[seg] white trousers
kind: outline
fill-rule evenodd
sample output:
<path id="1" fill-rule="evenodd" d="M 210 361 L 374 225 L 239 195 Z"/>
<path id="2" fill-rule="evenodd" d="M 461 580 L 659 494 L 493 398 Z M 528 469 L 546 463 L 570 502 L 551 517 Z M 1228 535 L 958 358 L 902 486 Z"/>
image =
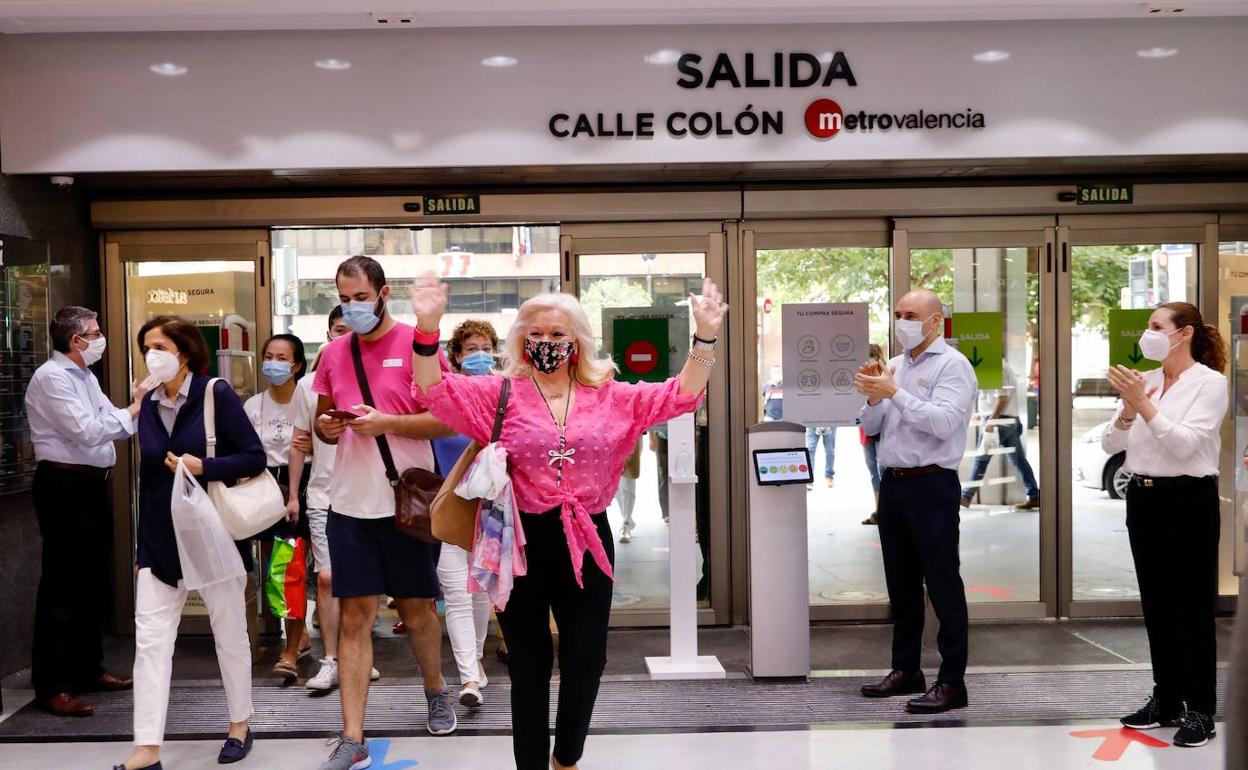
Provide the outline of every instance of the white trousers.
<path id="1" fill-rule="evenodd" d="M 623 526 L 631 529 L 635 527 L 635 523 L 633 519 L 633 513 L 635 505 L 637 479 L 621 476 L 615 499 L 619 504 L 623 520 Z"/>
<path id="2" fill-rule="evenodd" d="M 136 585 L 134 688 L 134 743 L 140 746 L 160 746 L 163 742 L 170 690 L 175 641 L 187 595 L 183 581 L 175 588 L 161 582 L 146 568 L 139 571 Z M 252 717 L 251 676 L 252 659 L 246 624 L 245 595 L 246 577 L 239 578 L 207 586 L 199 591 L 208 609 L 219 664 L 227 698 L 230 722 L 241 722 Z"/>
<path id="3" fill-rule="evenodd" d="M 467 589 L 469 566 L 469 552 L 459 547 L 443 542 L 441 550 L 437 571 L 445 603 L 445 617 L 447 629 L 461 682 L 479 681 L 479 662 L 483 655 L 491 608 L 489 597 L 484 593 L 470 594 Z"/>

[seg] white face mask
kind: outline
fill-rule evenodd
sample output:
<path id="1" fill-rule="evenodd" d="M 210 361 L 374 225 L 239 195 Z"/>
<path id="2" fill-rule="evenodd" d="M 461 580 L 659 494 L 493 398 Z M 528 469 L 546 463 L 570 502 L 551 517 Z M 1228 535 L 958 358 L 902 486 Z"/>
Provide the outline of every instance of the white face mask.
<path id="1" fill-rule="evenodd" d="M 909 351 L 923 343 L 927 336 L 923 330 L 924 321 L 899 319 L 894 322 L 895 333 L 904 350 Z"/>
<path id="2" fill-rule="evenodd" d="M 162 383 L 166 383 L 173 379 L 182 366 L 174 354 L 164 351 L 152 349 L 148 351 L 145 357 L 145 362 L 149 373 Z"/>
<path id="3" fill-rule="evenodd" d="M 1138 344 L 1142 353 L 1147 359 L 1160 362 L 1164 360 L 1168 355 L 1179 343 L 1171 343 L 1170 336 L 1179 330 L 1174 330 L 1168 333 L 1157 330 L 1148 329 L 1142 334 Z"/>
<path id="4" fill-rule="evenodd" d="M 85 349 L 78 351 L 86 366 L 92 366 L 101 359 L 106 349 L 106 339 L 102 336 L 88 341 L 88 345 Z"/>

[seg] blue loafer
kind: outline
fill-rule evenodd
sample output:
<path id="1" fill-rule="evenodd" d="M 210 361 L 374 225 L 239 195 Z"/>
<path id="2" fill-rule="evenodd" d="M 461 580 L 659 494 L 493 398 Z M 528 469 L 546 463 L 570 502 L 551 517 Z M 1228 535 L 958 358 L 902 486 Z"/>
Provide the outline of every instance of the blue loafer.
<path id="1" fill-rule="evenodd" d="M 253 745 L 253 735 L 249 728 L 244 740 L 240 741 L 235 738 L 227 738 L 219 754 L 218 759 L 218 764 L 227 764 L 237 762 L 247 757 Z"/>
<path id="2" fill-rule="evenodd" d="M 137 769 L 140 770 L 163 770 L 161 762 L 159 762 Z M 118 764 L 113 766 L 113 770 L 125 770 L 124 764 Z"/>

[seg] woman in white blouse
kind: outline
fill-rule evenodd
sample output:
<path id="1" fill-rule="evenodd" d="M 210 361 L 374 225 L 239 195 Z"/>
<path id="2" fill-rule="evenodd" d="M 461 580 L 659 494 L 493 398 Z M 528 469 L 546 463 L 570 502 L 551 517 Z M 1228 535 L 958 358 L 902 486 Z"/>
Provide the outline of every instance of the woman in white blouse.
<path id="1" fill-rule="evenodd" d="M 1110 455 L 1126 450 L 1125 469 L 1133 475 L 1126 497 L 1127 525 L 1150 647 L 1155 684 L 1154 692 L 1142 709 L 1120 720 L 1125 726 L 1137 729 L 1179 727 L 1173 742 L 1178 746 L 1201 746 L 1214 736 L 1216 667 L 1215 616 L 1220 519 L 1217 480 L 1221 425 L 1228 409 L 1225 345 L 1216 327 L 1205 324 L 1197 308 L 1187 302 L 1164 303 L 1153 312 L 1139 345 L 1144 356 L 1163 365 L 1145 374 L 1119 366 L 1109 369 L 1109 381 L 1121 396 L 1121 404 L 1102 436 L 1102 446 Z"/>

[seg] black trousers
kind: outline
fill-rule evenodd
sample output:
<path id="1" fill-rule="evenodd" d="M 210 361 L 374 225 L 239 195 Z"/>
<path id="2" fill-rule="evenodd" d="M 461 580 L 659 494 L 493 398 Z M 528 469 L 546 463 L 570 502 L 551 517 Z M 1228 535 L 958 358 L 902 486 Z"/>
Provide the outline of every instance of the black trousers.
<path id="1" fill-rule="evenodd" d="M 879 527 L 886 580 L 894 623 L 892 668 L 909 673 L 920 671 L 922 636 L 925 617 L 924 586 L 940 623 L 938 645 L 942 659 L 938 682 L 963 685 L 968 655 L 968 612 L 959 558 L 960 490 L 957 473 L 949 469 L 930 474 L 908 478 L 882 477 L 878 513 Z"/>
<path id="2" fill-rule="evenodd" d="M 1179 702 L 1186 702 L 1190 708 L 1211 717 L 1216 711 L 1216 648 L 1215 623 L 1220 516 L 1216 477 L 1174 487 L 1144 487 L 1132 481 L 1126 496 L 1126 522 L 1133 555 L 1153 667 L 1156 699 L 1167 714 L 1177 713 Z"/>
<path id="3" fill-rule="evenodd" d="M 507 647 L 511 692 L 513 747 L 517 770 L 548 770 L 550 762 L 549 723 L 549 691 L 553 660 L 549 615 L 552 611 L 559 630 L 559 689 L 555 733 L 554 757 L 564 766 L 576 764 L 581 757 L 606 660 L 606 642 L 613 584 L 586 552 L 582 569 L 583 589 L 576 583 L 558 509 L 537 515 L 521 514 L 526 540 L 527 574 L 516 579 L 508 604 L 498 616 Z M 605 512 L 592 517 L 610 560 L 614 566 L 613 540 Z"/>
<path id="4" fill-rule="evenodd" d="M 42 541 L 42 569 L 36 600 L 32 661 L 32 684 L 39 699 L 46 698 L 88 684 L 104 672 L 102 643 L 110 580 L 112 525 L 109 489 L 105 479 L 40 464 L 33 480 L 33 498 Z"/>

